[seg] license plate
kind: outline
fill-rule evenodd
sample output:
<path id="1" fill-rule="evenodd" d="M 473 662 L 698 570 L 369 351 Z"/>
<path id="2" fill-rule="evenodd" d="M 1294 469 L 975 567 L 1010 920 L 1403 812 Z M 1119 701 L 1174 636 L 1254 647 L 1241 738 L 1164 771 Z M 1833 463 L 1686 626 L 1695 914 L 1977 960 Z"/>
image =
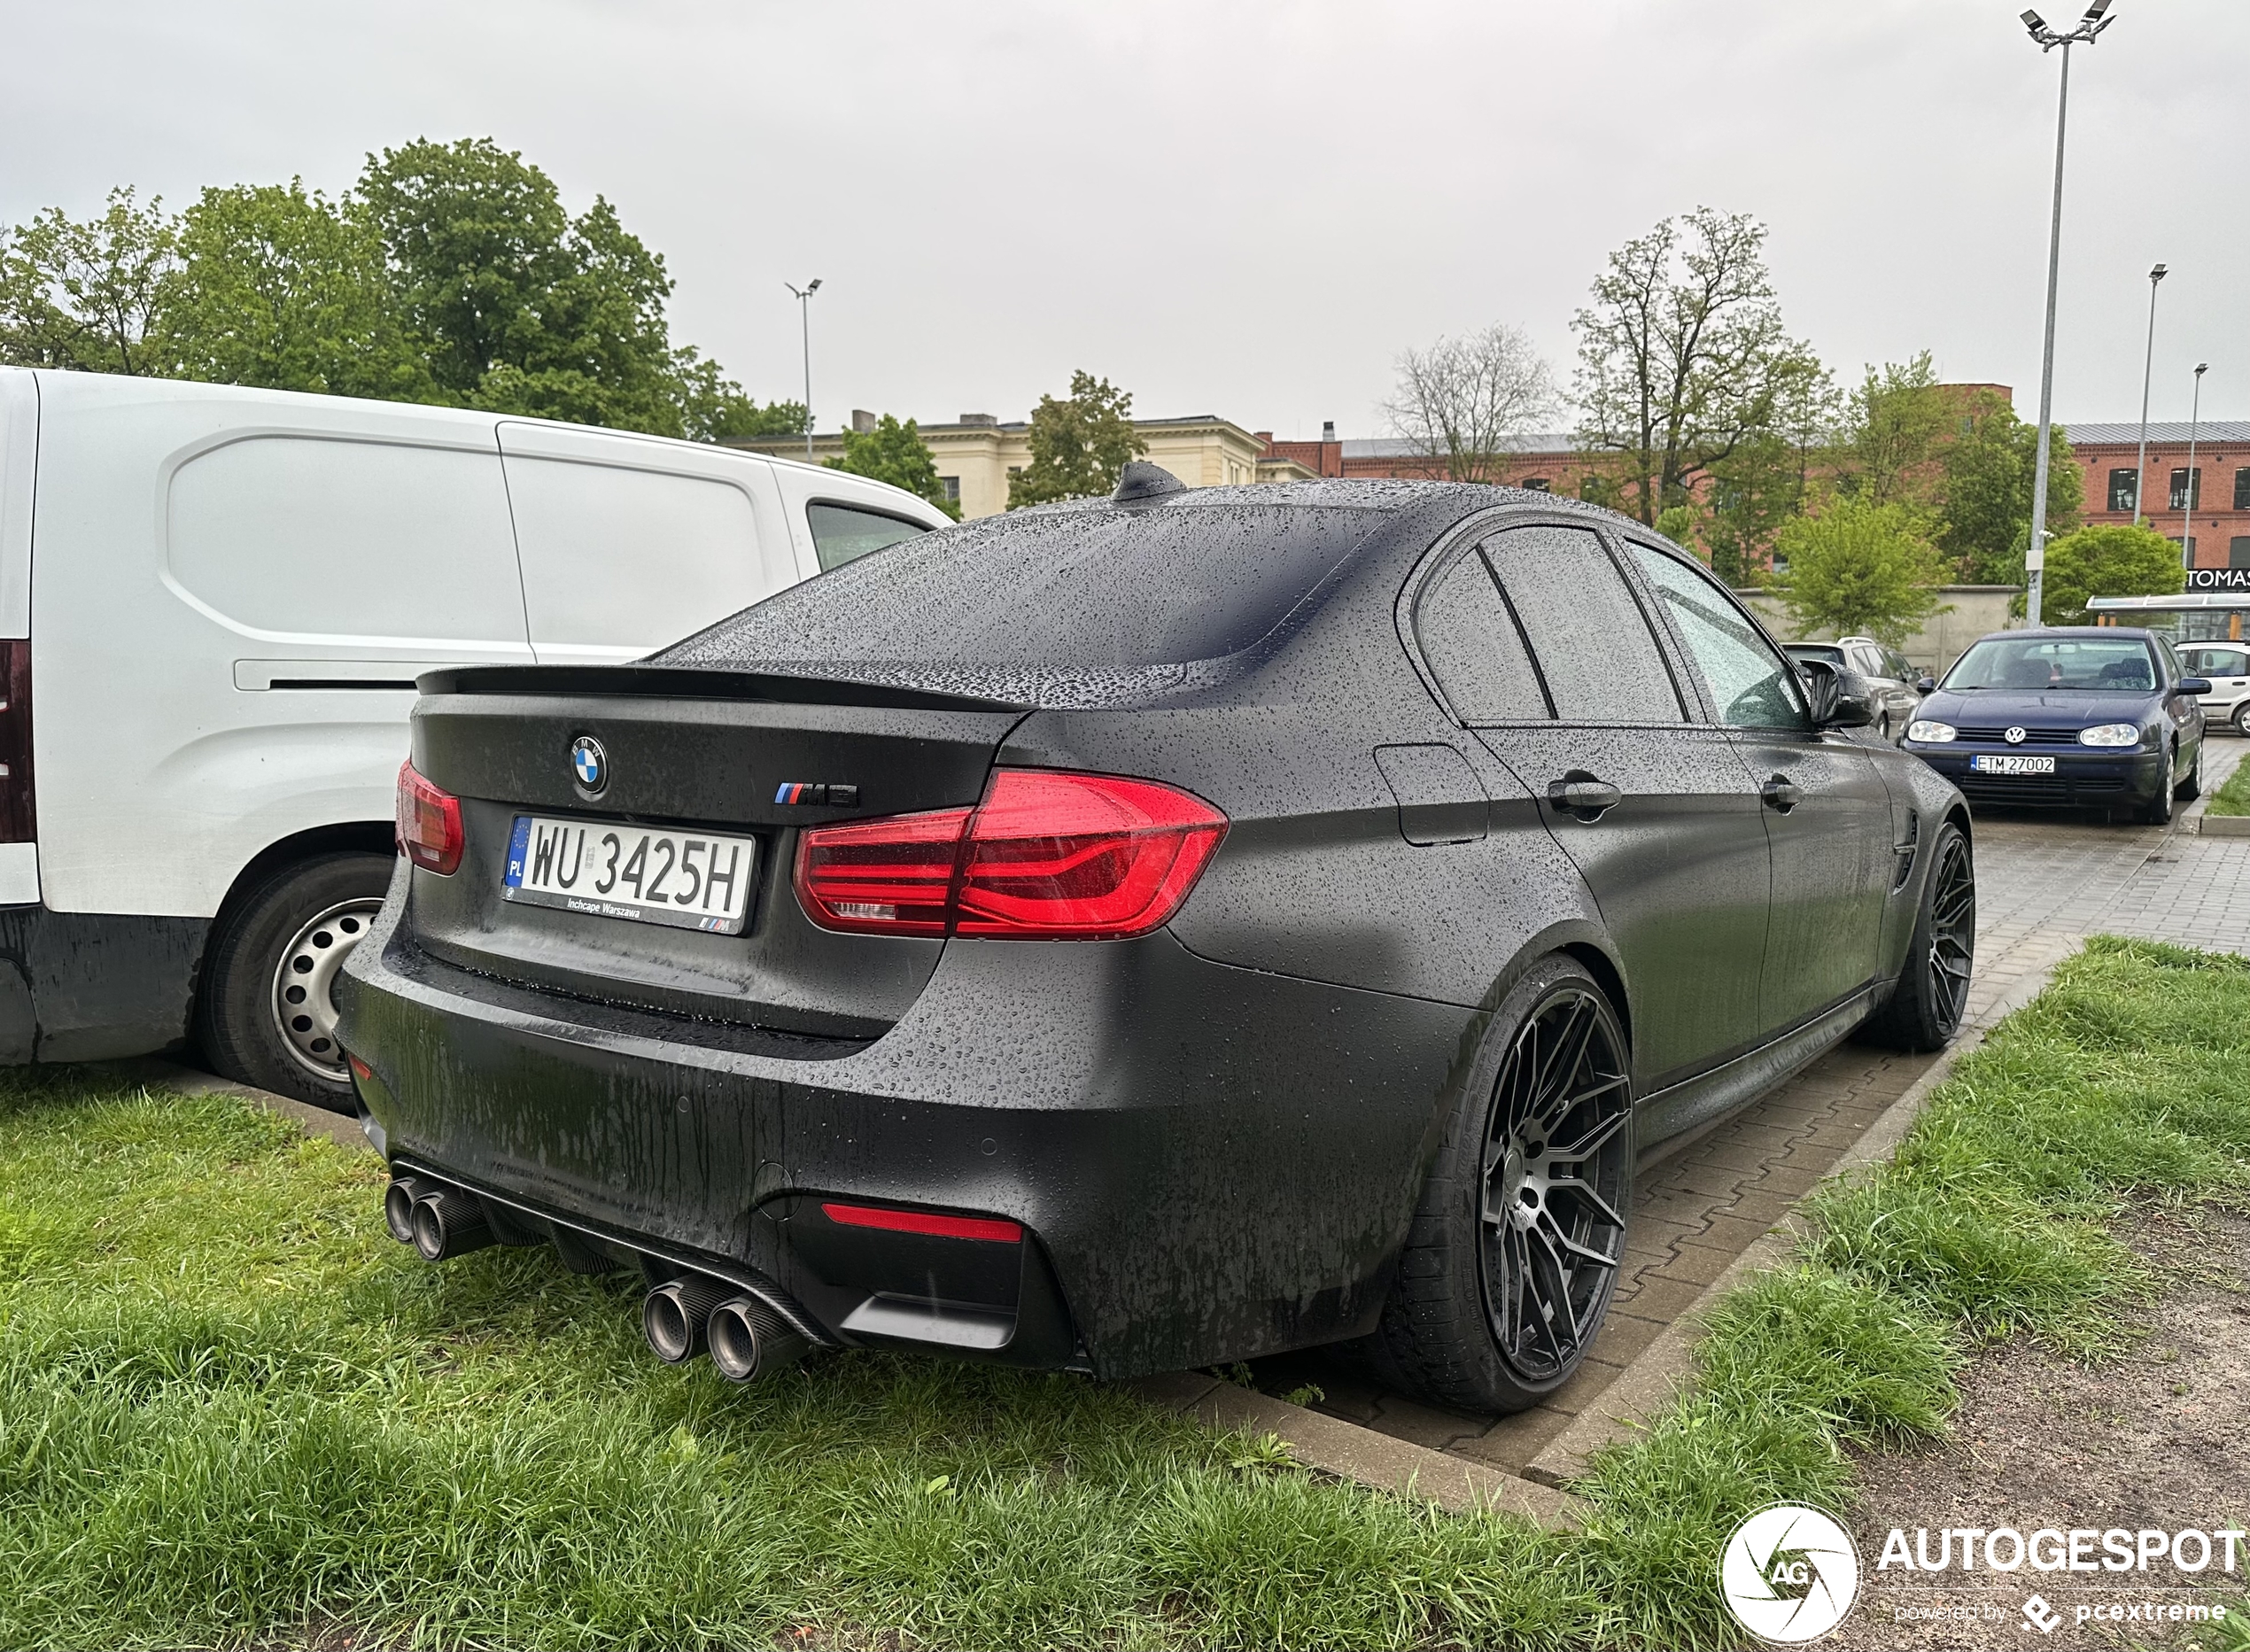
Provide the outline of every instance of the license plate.
<path id="1" fill-rule="evenodd" d="M 1977 772 L 2006 775 L 2052 774 L 2055 771 L 2057 760 L 2052 756 L 2002 754 L 1980 754 L 1971 757 L 1971 768 Z"/>
<path id="2" fill-rule="evenodd" d="M 594 821 L 558 819 L 524 815 L 515 818 L 503 881 L 503 899 L 617 919 L 732 935 L 743 929 L 757 854 L 755 840 L 689 834 Z"/>

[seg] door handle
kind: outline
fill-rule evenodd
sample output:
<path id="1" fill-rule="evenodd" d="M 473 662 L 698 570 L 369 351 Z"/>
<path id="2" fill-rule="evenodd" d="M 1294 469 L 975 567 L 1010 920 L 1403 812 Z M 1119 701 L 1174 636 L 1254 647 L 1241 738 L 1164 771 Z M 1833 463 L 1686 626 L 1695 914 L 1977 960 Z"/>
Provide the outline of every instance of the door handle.
<path id="1" fill-rule="evenodd" d="M 1783 774 L 1777 773 L 1765 779 L 1761 787 L 1761 797 L 1765 805 L 1786 814 L 1802 800 L 1803 789 Z"/>
<path id="2" fill-rule="evenodd" d="M 1583 773 L 1575 773 L 1550 782 L 1548 795 L 1554 806 L 1582 820 L 1591 822 L 1621 802 L 1624 795 L 1618 787 Z"/>

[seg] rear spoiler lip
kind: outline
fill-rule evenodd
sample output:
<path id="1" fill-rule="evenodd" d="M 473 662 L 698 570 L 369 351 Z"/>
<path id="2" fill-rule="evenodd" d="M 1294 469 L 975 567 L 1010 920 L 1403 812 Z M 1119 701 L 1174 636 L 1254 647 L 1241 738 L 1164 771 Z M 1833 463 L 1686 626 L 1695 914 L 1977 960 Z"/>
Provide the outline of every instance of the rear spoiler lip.
<path id="1" fill-rule="evenodd" d="M 1031 704 L 836 678 L 775 674 L 635 663 L 618 665 L 508 665 L 450 667 L 426 672 L 416 678 L 417 692 L 425 696 L 455 694 L 597 695 L 870 707 L 881 709 L 1025 713 L 1036 709 Z"/>

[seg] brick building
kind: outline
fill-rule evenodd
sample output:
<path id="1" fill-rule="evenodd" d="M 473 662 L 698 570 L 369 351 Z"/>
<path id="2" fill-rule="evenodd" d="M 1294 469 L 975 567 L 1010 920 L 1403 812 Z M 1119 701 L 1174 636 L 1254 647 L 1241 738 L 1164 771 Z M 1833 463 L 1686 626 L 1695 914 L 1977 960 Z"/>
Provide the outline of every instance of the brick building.
<path id="1" fill-rule="evenodd" d="M 1433 459 L 1408 440 L 1393 438 L 1338 439 L 1333 422 L 1325 423 L 1319 440 L 1276 439 L 1271 431 L 1255 432 L 1269 459 L 1297 463 L 1313 476 L 1363 478 L 1446 479 L 1444 459 Z M 1500 485 L 1578 493 L 1608 459 L 1579 452 L 1570 433 L 1540 433 L 1518 438 L 1503 452 L 1492 480 Z"/>
<path id="2" fill-rule="evenodd" d="M 2145 522 L 2176 543 L 2181 540 L 2193 499 L 2192 540 L 2187 550 L 2190 589 L 2250 586 L 2250 571 L 2238 582 L 2196 578 L 2197 570 L 2250 570 L 2250 422 L 2208 421 L 2195 427 L 2194 477 L 2189 476 L 2190 425 L 2184 422 L 2150 423 L 2145 471 L 2138 471 L 2140 429 L 2137 423 L 2083 423 L 2068 427 L 2073 448 L 2084 473 L 2083 516 L 2088 524 L 2131 523 L 2138 477 L 2145 476 Z"/>

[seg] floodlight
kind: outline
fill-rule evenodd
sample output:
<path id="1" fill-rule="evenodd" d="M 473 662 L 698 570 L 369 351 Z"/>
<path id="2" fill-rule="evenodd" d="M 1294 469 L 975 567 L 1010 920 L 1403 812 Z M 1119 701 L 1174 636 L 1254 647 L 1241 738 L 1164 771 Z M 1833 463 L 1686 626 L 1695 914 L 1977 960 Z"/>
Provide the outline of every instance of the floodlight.
<path id="1" fill-rule="evenodd" d="M 2021 19 L 2026 27 L 2028 31 L 2036 37 L 2043 32 L 2046 27 L 2039 13 L 2033 10 L 2027 10 L 2021 14 Z"/>

